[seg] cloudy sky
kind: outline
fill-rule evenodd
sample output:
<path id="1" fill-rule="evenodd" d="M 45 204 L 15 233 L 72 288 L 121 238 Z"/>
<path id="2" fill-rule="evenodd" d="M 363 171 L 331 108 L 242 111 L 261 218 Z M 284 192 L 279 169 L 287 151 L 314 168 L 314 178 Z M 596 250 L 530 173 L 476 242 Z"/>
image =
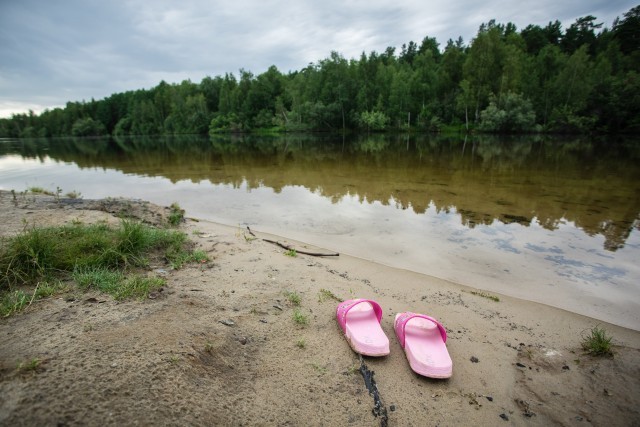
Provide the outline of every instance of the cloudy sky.
<path id="1" fill-rule="evenodd" d="M 456 39 L 461 35 L 466 43 L 474 37 L 480 24 L 494 18 L 499 23 L 514 22 L 520 30 L 529 24 L 545 25 L 556 18 L 567 28 L 577 18 L 591 14 L 610 28 L 616 16 L 620 16 L 636 5 L 636 0 L 541 0 L 525 3 L 515 0 L 194 0 L 0 0 L 0 118 L 31 109 L 37 112 L 73 101 L 101 99 L 113 93 L 152 87 L 162 80 L 173 83 L 188 79 L 198 83 L 203 77 L 237 72 L 241 67 L 258 75 L 274 64 L 283 72 L 296 70 L 326 57 L 334 50 L 349 58 L 358 57 L 361 52 L 382 51 L 388 46 L 398 47 L 412 40 L 419 44 L 425 36 L 435 37 L 443 48 L 449 38 Z"/>

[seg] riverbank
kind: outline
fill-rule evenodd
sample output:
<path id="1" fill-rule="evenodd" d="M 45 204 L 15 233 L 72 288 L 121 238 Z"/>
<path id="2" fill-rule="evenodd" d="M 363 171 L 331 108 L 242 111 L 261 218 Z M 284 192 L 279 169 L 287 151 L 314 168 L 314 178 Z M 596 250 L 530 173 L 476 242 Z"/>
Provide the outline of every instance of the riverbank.
<path id="1" fill-rule="evenodd" d="M 388 425 L 552 425 L 631 425 L 640 423 L 640 333 L 562 310 L 493 293 L 489 295 L 450 282 L 345 256 L 320 258 L 301 254 L 287 256 L 284 249 L 261 239 L 282 240 L 255 230 L 256 238 L 241 228 L 190 219 L 180 227 L 212 260 L 175 270 L 152 264 L 146 274 L 164 276 L 168 285 L 149 300 L 118 302 L 103 294 L 73 292 L 34 302 L 23 313 L 0 320 L 0 424 L 13 425 L 297 425 L 380 425 L 384 415 L 373 416 L 374 401 L 360 374 L 360 359 L 348 346 L 335 320 L 336 300 L 358 297 L 375 299 L 384 308 L 382 327 L 391 341 L 391 354 L 383 358 L 364 358 L 364 365 L 373 372 Z M 14 235 L 27 226 L 58 225 L 75 221 L 117 223 L 122 212 L 151 223 L 161 222 L 166 209 L 140 201 L 98 200 L 58 200 L 54 197 L 31 195 L 13 200 L 9 192 L 0 192 L 0 236 Z M 393 332 L 393 317 L 400 311 L 420 312 L 438 318 L 447 329 L 449 351 L 453 361 L 453 377 L 448 380 L 430 380 L 413 374 Z M 599 324 L 613 337 L 614 358 L 593 358 L 581 349 L 582 337 Z M 298 251 L 331 252 L 331 248 L 316 248 L 288 240 Z M 306 325 L 293 320 L 295 310 L 309 321 Z M 291 303 L 293 293 L 301 298 L 299 307 Z M 38 359 L 37 366 L 27 370 L 28 362 Z"/>

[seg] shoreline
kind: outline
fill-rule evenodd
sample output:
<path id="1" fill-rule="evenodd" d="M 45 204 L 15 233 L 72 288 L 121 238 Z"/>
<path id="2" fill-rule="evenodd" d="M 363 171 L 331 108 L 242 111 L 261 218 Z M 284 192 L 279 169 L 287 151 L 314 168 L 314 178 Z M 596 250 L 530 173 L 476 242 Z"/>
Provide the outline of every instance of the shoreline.
<path id="1" fill-rule="evenodd" d="M 464 280 L 458 280 L 441 275 L 422 271 L 413 263 L 409 262 L 399 266 L 396 261 L 386 262 L 379 259 L 380 254 L 369 253 L 370 257 L 354 253 L 354 247 L 350 247 L 347 251 L 340 253 L 357 259 L 394 269 L 406 271 L 451 283 L 458 286 L 485 293 L 498 295 L 500 297 L 509 297 L 524 301 L 551 307 L 571 313 L 583 316 L 601 322 L 640 332 L 640 323 L 633 306 L 638 304 L 628 299 L 621 299 L 621 304 L 626 304 L 628 307 L 610 305 L 603 307 L 597 295 L 584 295 L 580 301 L 572 301 L 574 290 L 564 289 L 562 285 L 574 286 L 570 283 L 562 283 L 547 295 L 532 296 L 527 287 L 516 289 L 512 292 L 504 288 L 505 284 L 495 285 L 496 281 L 505 278 L 493 278 L 486 276 L 479 278 L 470 273 L 466 275 L 470 283 L 473 279 L 479 283 L 475 286 Z M 284 239 L 303 245 L 307 244 L 325 248 L 330 247 L 325 240 L 311 237 L 305 240 L 304 233 L 290 233 L 296 237 L 288 237 L 273 231 L 260 231 L 255 225 L 251 225 L 253 231 L 258 231 L 264 235 L 268 235 L 275 239 Z M 218 221 L 206 219 L 199 217 L 197 221 L 206 221 L 223 226 L 237 229 L 237 226 Z M 538 286 L 544 287 L 541 281 Z M 332 247 L 329 251 L 335 251 Z M 565 303 L 571 301 L 570 305 Z"/>
<path id="2" fill-rule="evenodd" d="M 260 238 L 286 241 L 297 248 L 319 251 L 317 247 L 253 230 L 259 239 L 253 239 L 240 228 L 189 218 L 180 228 L 211 258 L 210 263 L 157 273 L 163 266 L 150 266 L 147 275 L 163 274 L 168 286 L 155 300 L 115 302 L 103 294 L 88 292 L 73 297 L 59 296 L 36 302 L 23 313 L 0 320 L 0 333 L 5 343 L 0 350 L 0 423 L 53 424 L 213 424 L 280 425 L 305 420 L 310 425 L 381 425 L 381 417 L 371 414 L 374 403 L 359 372 L 359 357 L 351 350 L 335 321 L 336 299 L 374 298 L 383 308 L 382 328 L 391 341 L 391 355 L 381 358 L 363 358 L 374 376 L 389 425 L 501 425 L 570 425 L 587 422 L 594 425 L 630 425 L 640 421 L 640 332 L 537 303 L 501 295 L 498 302 L 470 292 L 476 289 L 411 271 L 398 269 L 342 254 L 338 257 L 286 256 L 283 249 Z M 448 336 L 447 346 L 453 361 L 453 378 L 443 381 L 426 379 L 412 372 L 393 332 L 393 317 L 404 310 L 431 315 L 444 323 Z M 52 197 L 30 195 L 16 207 L 6 191 L 0 195 L 1 232 L 4 236 L 22 231 L 24 217 L 30 225 L 54 225 L 74 221 L 118 223 L 117 201 L 86 201 L 57 204 Z M 613 338 L 614 358 L 597 358 L 585 354 L 580 345 L 583 334 L 601 324 Z M 161 220 L 165 209 L 142 201 L 129 201 L 123 205 L 143 220 Z M 42 361 L 39 369 L 21 373 L 16 364 L 36 358 Z M 308 317 L 308 325 L 296 324 L 291 318 L 296 309 Z M 302 299 L 299 308 L 287 302 L 286 292 L 294 292 Z"/>

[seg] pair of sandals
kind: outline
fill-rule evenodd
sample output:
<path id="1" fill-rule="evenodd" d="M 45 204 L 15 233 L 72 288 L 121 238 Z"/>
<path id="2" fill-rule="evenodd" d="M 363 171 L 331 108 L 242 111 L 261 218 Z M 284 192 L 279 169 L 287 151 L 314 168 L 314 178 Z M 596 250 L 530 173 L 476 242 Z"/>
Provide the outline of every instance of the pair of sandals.
<path id="1" fill-rule="evenodd" d="M 408 312 L 396 314 L 394 325 L 395 333 L 413 371 L 423 376 L 433 378 L 449 378 L 452 374 L 452 362 L 446 346 L 446 331 L 440 322 L 429 316 Z M 382 315 L 382 310 L 379 304 L 374 301 L 366 299 L 354 299 L 345 301 L 338 305 L 336 313 L 337 320 L 342 329 L 349 344 L 355 352 L 368 356 L 384 356 L 390 353 L 389 340 L 380 326 Z"/>

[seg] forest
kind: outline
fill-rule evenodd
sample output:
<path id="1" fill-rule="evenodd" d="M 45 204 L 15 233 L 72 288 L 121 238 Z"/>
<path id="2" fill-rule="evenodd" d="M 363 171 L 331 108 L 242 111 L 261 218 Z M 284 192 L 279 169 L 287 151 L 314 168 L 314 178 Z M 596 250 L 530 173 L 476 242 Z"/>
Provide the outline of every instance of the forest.
<path id="1" fill-rule="evenodd" d="M 380 132 L 384 131 L 520 133 L 638 133 L 640 126 L 640 5 L 628 11 L 608 28 L 591 15 L 579 18 L 565 30 L 557 19 L 545 26 L 530 25 L 520 30 L 512 23 L 502 24 L 491 21 L 481 24 L 476 35 L 467 45 L 461 38 L 447 41 L 443 49 L 436 39 L 427 36 L 419 44 L 411 41 L 397 49 L 389 46 L 384 52 L 362 53 L 359 58 L 345 59 L 338 51 L 300 70 L 281 73 L 275 65 L 257 76 L 242 68 L 239 73 L 205 78 L 198 84 L 187 80 L 172 85 L 163 81 L 153 88 L 117 93 L 101 100 L 68 102 L 65 107 L 46 110 L 38 115 L 31 112 L 0 120 L 0 137 L 46 137 L 69 136 L 214 134 L 221 132 L 275 132 L 330 131 Z"/>

